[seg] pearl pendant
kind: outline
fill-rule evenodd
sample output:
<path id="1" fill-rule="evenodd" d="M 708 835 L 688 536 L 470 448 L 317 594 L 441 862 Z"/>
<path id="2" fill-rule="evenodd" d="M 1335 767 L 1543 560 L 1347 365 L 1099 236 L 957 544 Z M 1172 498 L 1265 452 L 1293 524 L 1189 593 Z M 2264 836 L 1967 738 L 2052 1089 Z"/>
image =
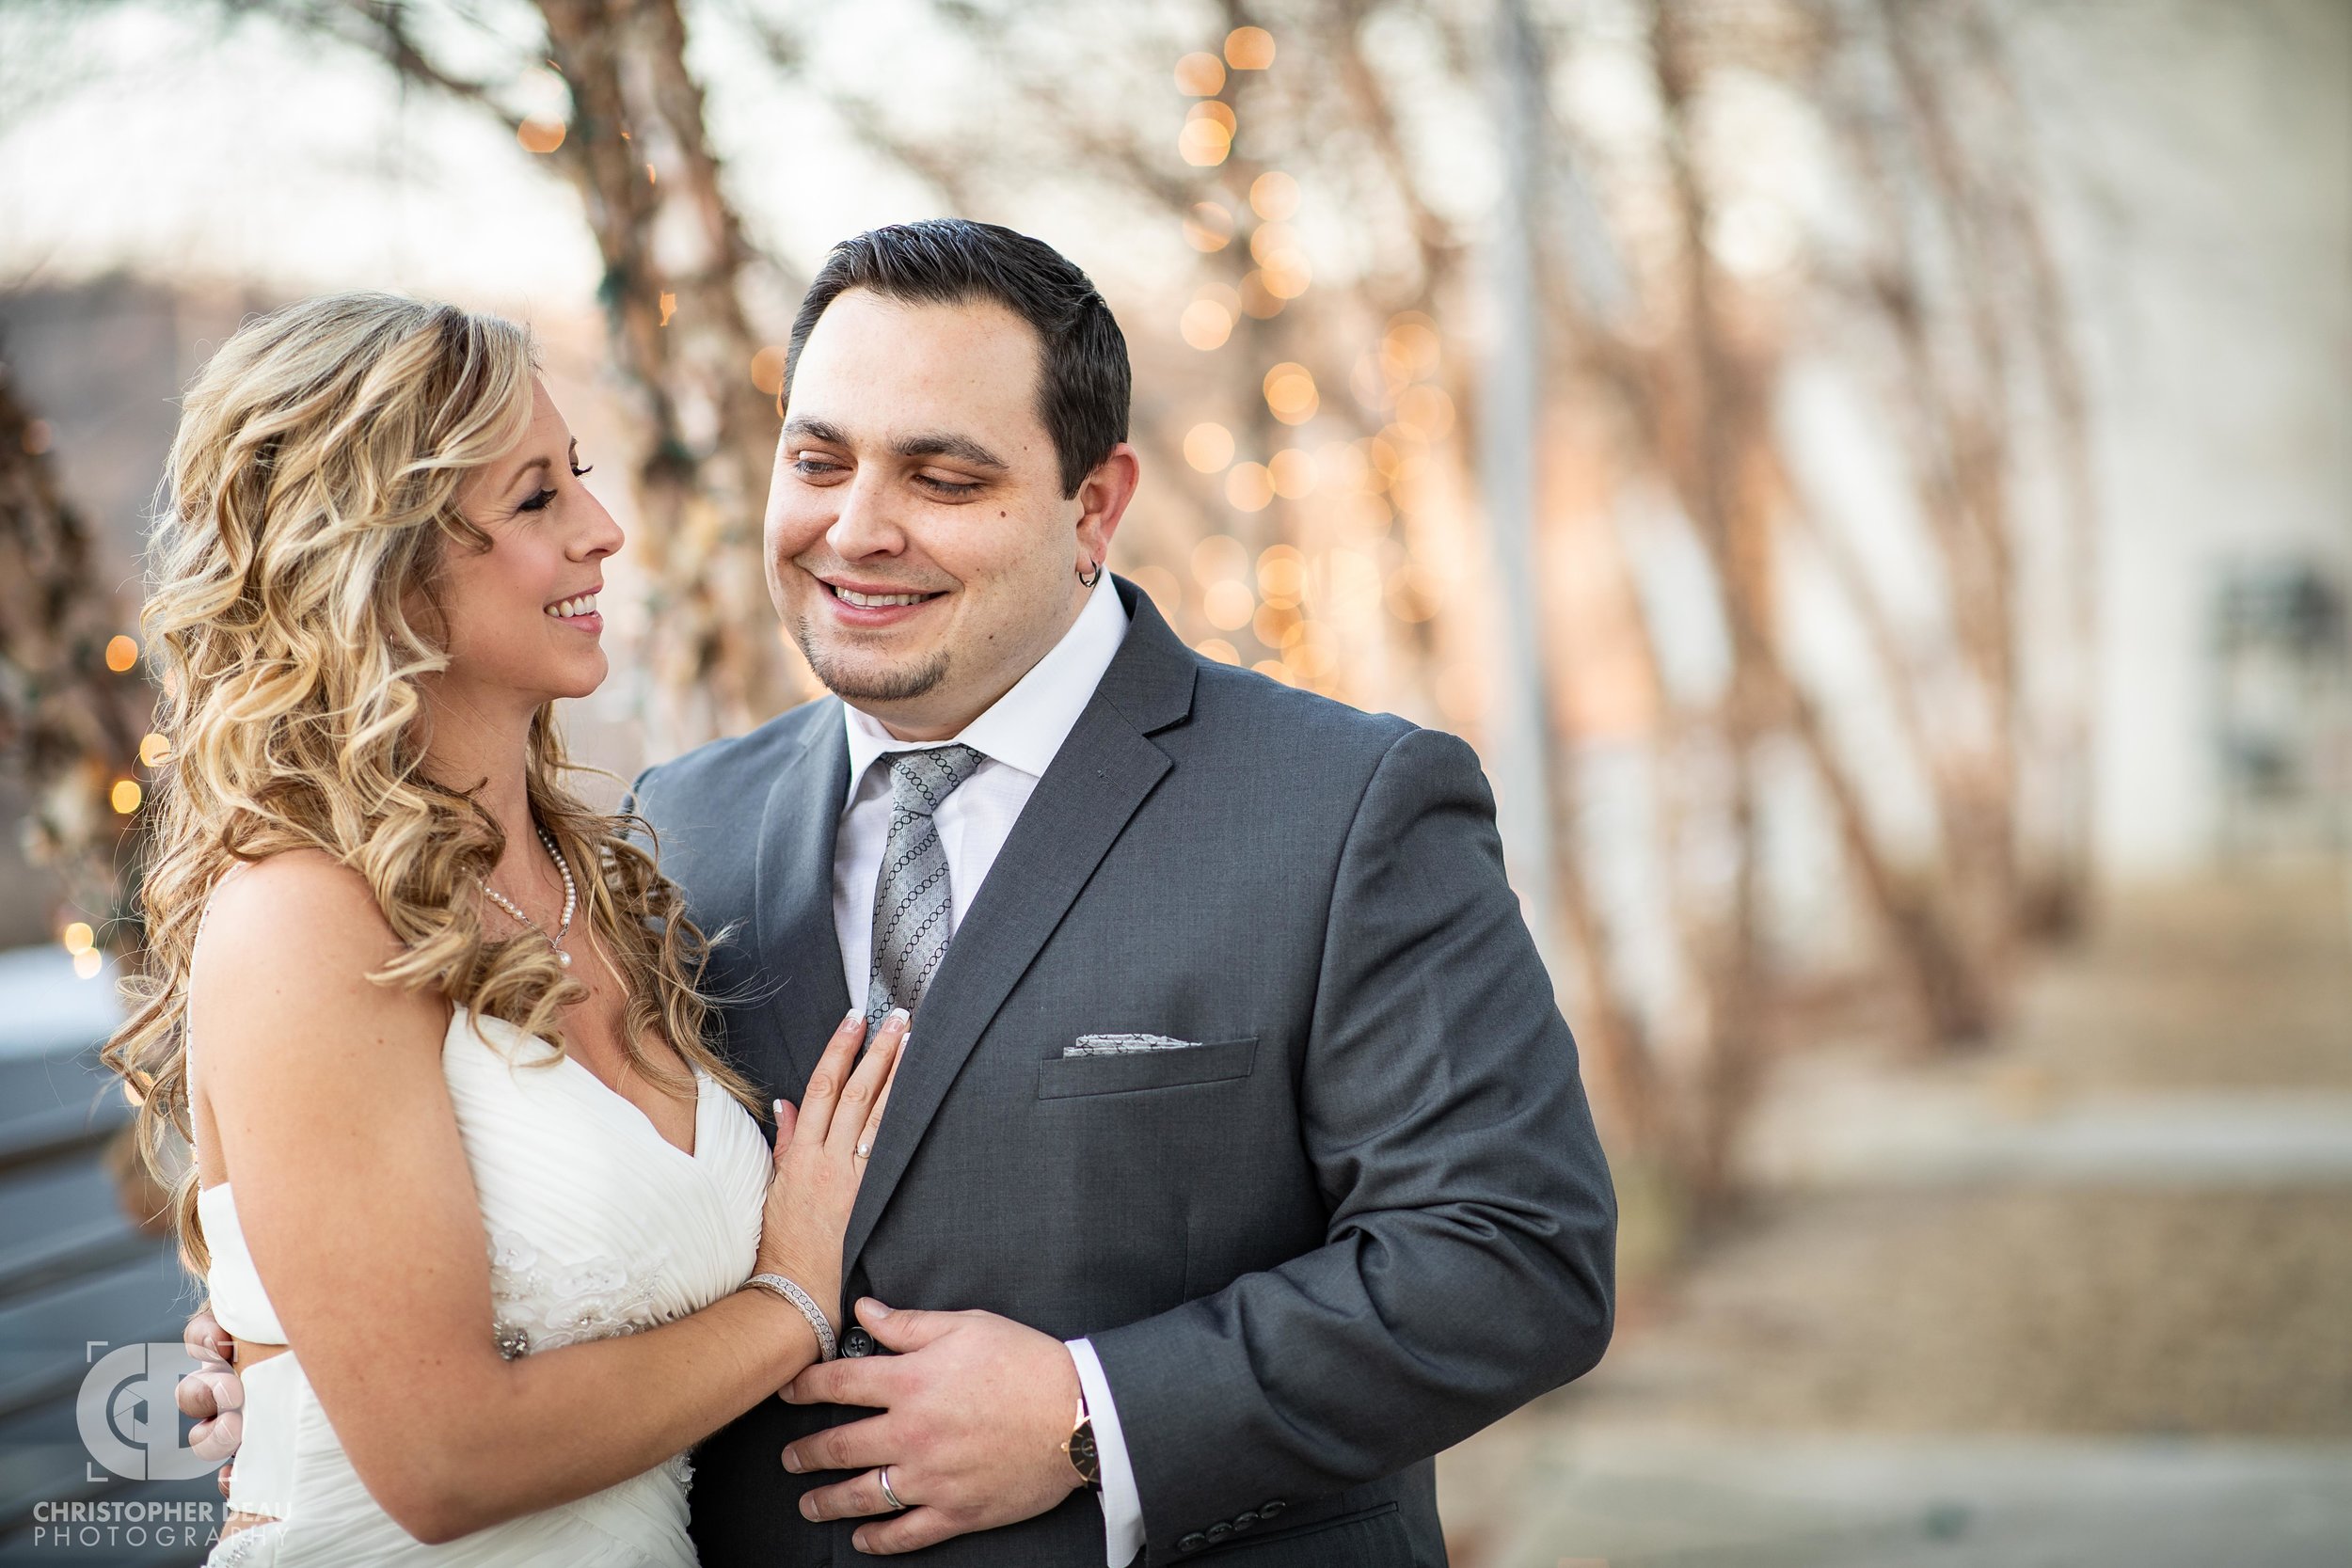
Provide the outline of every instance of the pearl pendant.
<path id="1" fill-rule="evenodd" d="M 571 967 L 573 960 L 572 956 L 567 952 L 558 950 L 557 955 L 560 964 L 565 968 Z"/>

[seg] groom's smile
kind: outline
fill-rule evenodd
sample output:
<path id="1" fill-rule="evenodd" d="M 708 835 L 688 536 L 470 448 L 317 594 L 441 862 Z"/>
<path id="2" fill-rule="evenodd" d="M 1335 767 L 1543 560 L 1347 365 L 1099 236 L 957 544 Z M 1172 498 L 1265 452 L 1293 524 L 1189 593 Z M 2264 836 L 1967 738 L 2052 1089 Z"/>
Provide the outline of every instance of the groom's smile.
<path id="1" fill-rule="evenodd" d="M 847 627 L 880 628 L 898 626 L 914 618 L 914 612 L 946 597 L 947 590 L 915 590 L 878 584 L 868 579 L 819 575 L 818 580 L 824 585 L 839 621 Z"/>

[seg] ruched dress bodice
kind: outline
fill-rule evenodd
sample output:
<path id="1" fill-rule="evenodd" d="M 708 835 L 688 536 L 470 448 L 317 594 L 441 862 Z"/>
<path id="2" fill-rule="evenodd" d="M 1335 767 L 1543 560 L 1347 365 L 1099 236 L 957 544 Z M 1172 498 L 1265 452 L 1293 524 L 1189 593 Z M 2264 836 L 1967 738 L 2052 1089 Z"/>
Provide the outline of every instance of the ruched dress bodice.
<path id="1" fill-rule="evenodd" d="M 459 1008 L 453 1015 L 440 1057 L 488 1241 L 493 1320 L 483 1328 L 511 1356 L 657 1326 L 696 1311 L 743 1285 L 754 1268 L 771 1159 L 755 1119 L 710 1077 L 699 1073 L 692 1153 L 668 1143 L 635 1105 L 538 1037 Z M 696 1560 L 687 1535 L 688 1465 L 684 1456 L 587 1497 L 510 1521 L 438 1547 L 409 1537 L 366 1493 L 291 1351 L 248 1367 L 244 1437 L 231 1478 L 230 1508 L 278 1520 L 228 1537 L 213 1554 L 215 1564 L 464 1564 L 684 1565 Z M 199 1212 L 214 1260 L 206 1277 L 215 1317 L 241 1342 L 286 1342 L 238 1224 L 231 1182 L 201 1192 Z"/>

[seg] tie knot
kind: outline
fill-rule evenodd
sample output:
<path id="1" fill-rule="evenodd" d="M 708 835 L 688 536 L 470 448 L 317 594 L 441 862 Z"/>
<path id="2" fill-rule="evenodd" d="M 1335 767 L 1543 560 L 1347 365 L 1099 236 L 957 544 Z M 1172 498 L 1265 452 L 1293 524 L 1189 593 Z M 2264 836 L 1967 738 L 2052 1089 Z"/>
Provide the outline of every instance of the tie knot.
<path id="1" fill-rule="evenodd" d="M 957 744 L 934 749 L 891 752 L 887 758 L 894 779 L 894 809 L 898 812 L 928 817 L 979 768 L 985 757 L 968 745 Z"/>

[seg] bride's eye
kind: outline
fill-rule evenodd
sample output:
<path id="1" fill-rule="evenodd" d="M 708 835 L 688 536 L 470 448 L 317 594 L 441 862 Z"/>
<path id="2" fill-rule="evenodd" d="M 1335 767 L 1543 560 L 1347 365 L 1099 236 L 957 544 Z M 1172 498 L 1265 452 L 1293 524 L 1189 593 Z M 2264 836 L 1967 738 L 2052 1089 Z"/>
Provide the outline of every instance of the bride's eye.
<path id="1" fill-rule="evenodd" d="M 543 488 L 519 503 L 516 510 L 520 512 L 536 512 L 546 509 L 556 497 L 557 492 L 551 488 Z"/>
<path id="2" fill-rule="evenodd" d="M 593 471 L 593 465 L 572 467 L 570 471 L 575 478 L 583 477 Z"/>

